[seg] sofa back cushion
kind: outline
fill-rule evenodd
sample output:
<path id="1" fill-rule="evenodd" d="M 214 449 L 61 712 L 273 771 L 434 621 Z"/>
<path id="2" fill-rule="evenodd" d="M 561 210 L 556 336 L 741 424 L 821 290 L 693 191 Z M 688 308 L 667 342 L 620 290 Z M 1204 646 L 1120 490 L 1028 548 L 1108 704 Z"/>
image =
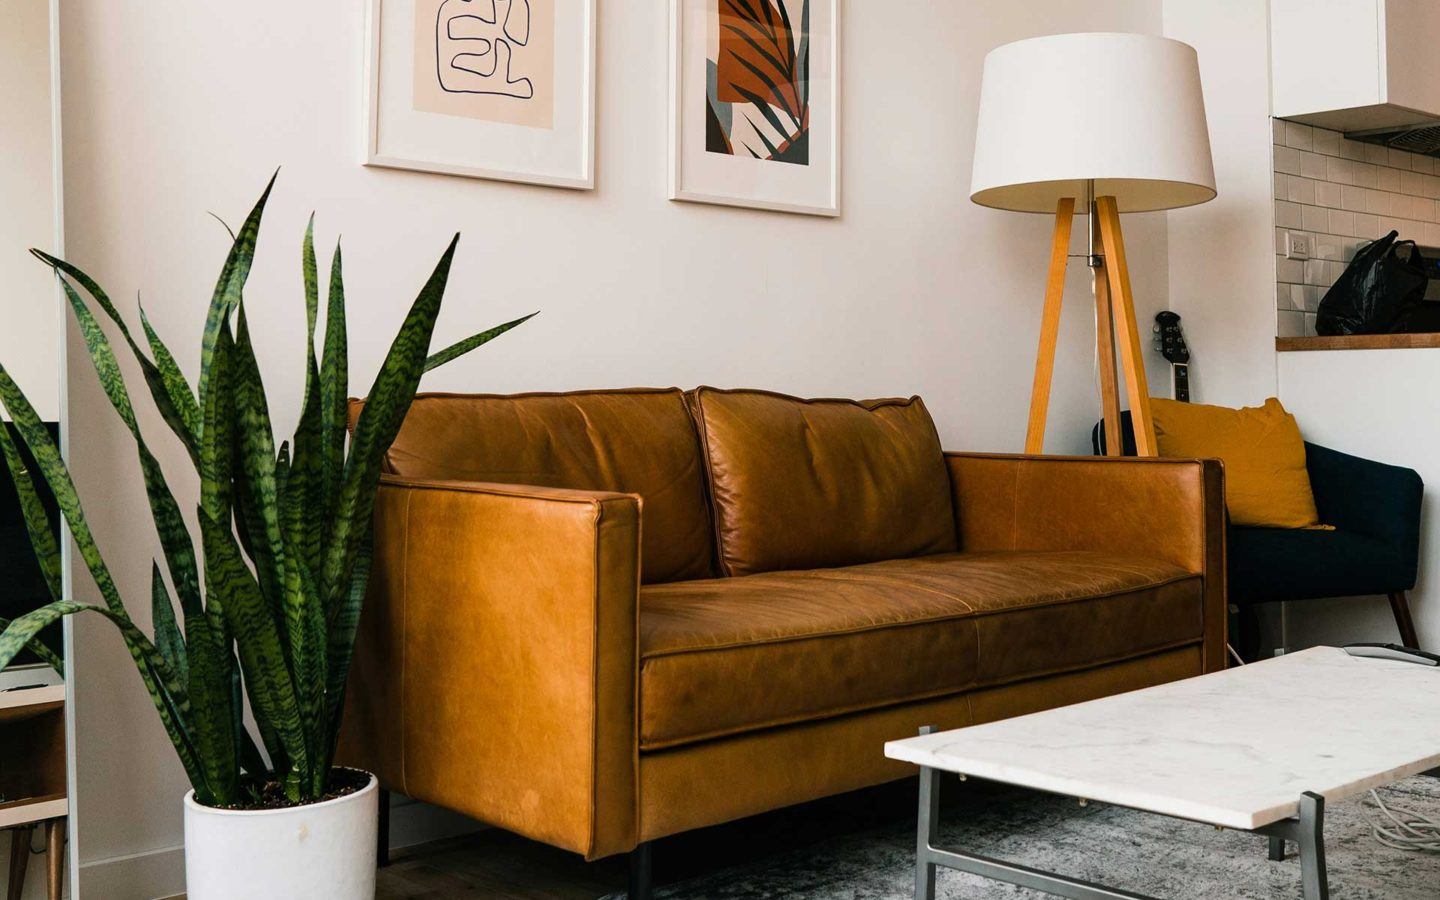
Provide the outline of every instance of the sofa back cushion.
<path id="1" fill-rule="evenodd" d="M 833 567 L 956 550 L 956 537 L 947 472 L 936 428 L 920 398 L 859 401 L 807 400 L 761 391 L 730 391 L 701 387 L 691 397 L 706 457 L 722 573 L 736 576 L 776 570 Z"/>
<path id="2" fill-rule="evenodd" d="M 634 493 L 642 497 L 642 580 L 651 583 L 714 576 L 712 534 L 703 483 L 703 469 L 697 437 L 681 391 L 674 388 L 505 395 L 420 394 L 416 399 L 385 461 L 385 471 L 405 477 L 478 481 Z M 362 404 L 352 401 L 352 423 Z"/>

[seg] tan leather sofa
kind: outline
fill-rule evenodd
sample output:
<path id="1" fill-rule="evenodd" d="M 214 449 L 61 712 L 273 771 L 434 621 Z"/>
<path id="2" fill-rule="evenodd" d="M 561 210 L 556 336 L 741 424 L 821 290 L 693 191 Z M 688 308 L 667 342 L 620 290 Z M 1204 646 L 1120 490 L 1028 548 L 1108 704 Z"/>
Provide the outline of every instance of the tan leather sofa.
<path id="1" fill-rule="evenodd" d="M 1224 665 L 1223 474 L 1217 461 L 1076 458 L 944 453 L 921 400 L 803 401 L 770 393 L 702 388 L 492 396 L 427 394 L 418 398 L 388 457 L 377 504 L 375 565 L 351 685 L 342 760 L 375 771 L 387 787 L 592 858 L 628 851 L 656 838 L 906 776 L 911 769 L 883 757 L 882 744 L 927 724 L 951 729 L 1200 674 Z"/>

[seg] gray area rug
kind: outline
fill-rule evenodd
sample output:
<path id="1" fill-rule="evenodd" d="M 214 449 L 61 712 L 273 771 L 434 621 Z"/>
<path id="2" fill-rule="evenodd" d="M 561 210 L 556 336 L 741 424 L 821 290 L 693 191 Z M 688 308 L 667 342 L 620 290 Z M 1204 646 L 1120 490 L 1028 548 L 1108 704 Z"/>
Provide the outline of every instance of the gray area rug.
<path id="1" fill-rule="evenodd" d="M 1072 800 L 974 782 L 961 786 L 946 784 L 949 797 L 942 820 L 941 844 L 1162 898 L 1288 900 L 1300 897 L 1299 866 L 1293 844 L 1284 863 L 1267 861 L 1265 838 L 1102 805 L 1079 806 Z M 913 896 L 914 821 L 842 837 L 658 889 L 656 897 L 743 900 L 766 898 L 836 898 L 840 900 L 904 900 Z M 1326 809 L 1326 847 L 1332 897 L 1362 900 L 1435 900 L 1440 897 L 1440 853 L 1405 853 L 1375 843 L 1358 797 Z M 1038 893 L 940 869 L 937 894 L 946 900 L 1043 897 Z M 1440 818 L 1440 780 L 1417 776 L 1380 791 L 1386 803 Z"/>

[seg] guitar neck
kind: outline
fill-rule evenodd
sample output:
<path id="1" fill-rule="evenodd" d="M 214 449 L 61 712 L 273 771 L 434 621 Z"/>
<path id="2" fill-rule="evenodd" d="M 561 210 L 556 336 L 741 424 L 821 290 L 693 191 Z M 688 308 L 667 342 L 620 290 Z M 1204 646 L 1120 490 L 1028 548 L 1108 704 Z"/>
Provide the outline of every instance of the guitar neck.
<path id="1" fill-rule="evenodd" d="M 1180 363 L 1171 363 L 1173 396 L 1176 401 L 1190 402 L 1190 393 L 1188 371 L 1188 364 Z"/>

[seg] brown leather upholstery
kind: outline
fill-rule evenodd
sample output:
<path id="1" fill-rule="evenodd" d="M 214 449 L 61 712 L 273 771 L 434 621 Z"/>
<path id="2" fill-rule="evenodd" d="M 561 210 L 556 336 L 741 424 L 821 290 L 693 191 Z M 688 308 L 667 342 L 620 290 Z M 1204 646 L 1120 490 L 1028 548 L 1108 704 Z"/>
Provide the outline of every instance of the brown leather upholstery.
<path id="1" fill-rule="evenodd" d="M 385 471 L 413 478 L 461 480 L 635 493 L 643 497 L 645 523 L 643 577 L 645 583 L 707 577 L 713 573 L 713 548 L 698 440 L 680 389 L 633 389 L 552 394 L 493 395 L 425 394 L 418 396 L 385 460 Z M 362 405 L 356 401 L 351 408 L 352 422 Z"/>
<path id="2" fill-rule="evenodd" d="M 903 776 L 913 769 L 883 758 L 882 743 L 927 723 L 949 728 L 1173 680 L 1224 665 L 1223 472 L 1216 462 L 949 454 L 927 463 L 921 425 L 930 426 L 919 401 L 858 405 L 700 391 L 698 417 L 727 450 L 710 463 L 730 517 L 722 529 L 737 570 L 811 557 L 838 568 L 703 580 L 712 546 L 698 458 L 700 446 L 676 391 L 421 399 L 408 419 L 391 462 L 376 504 L 376 560 L 349 688 L 340 760 L 375 771 L 385 786 L 593 858 L 628 850 L 645 840 Z M 540 480 L 561 487 L 440 480 L 437 475 L 481 473 L 500 481 Z M 902 558 L 854 564 L 884 550 Z M 924 483 L 939 499 L 917 496 Z"/>
<path id="3" fill-rule="evenodd" d="M 913 775 L 915 767 L 883 757 L 884 741 L 912 736 L 924 725 L 947 729 L 1033 712 L 1194 676 L 1200 667 L 1199 647 L 1191 646 L 1112 665 L 787 727 L 751 732 L 728 739 L 698 743 L 642 755 L 640 781 L 640 840 L 647 841 Z"/>
<path id="4" fill-rule="evenodd" d="M 1171 562 L 1191 572 L 1205 573 L 1205 671 L 1224 669 L 1226 615 L 1225 542 L 1226 538 L 1223 466 L 1219 460 L 1148 459 L 947 453 L 961 546 L 968 551 L 1080 549 L 1137 554 Z"/>
<path id="5" fill-rule="evenodd" d="M 636 843 L 637 751 L 635 736 L 636 637 L 640 511 L 634 495 L 455 482 L 412 481 L 385 475 L 378 497 L 375 568 L 347 696 L 346 736 L 339 757 L 376 772 L 383 784 L 412 797 L 436 803 L 593 858 L 630 849 Z"/>
<path id="6" fill-rule="evenodd" d="M 1203 628 L 1201 577 L 1153 558 L 1090 552 L 1021 552 L 947 554 L 838 568 L 648 586 L 641 592 L 641 750 L 648 750 L 966 690 L 1118 660 L 1201 640 Z"/>
<path id="7" fill-rule="evenodd" d="M 693 406 L 704 446 L 722 571 L 731 576 L 778 570 L 839 566 L 949 551 L 956 548 L 952 511 L 944 496 L 948 485 L 938 435 L 922 400 L 807 400 L 761 391 L 726 391 L 701 386 L 694 394 Z"/>

